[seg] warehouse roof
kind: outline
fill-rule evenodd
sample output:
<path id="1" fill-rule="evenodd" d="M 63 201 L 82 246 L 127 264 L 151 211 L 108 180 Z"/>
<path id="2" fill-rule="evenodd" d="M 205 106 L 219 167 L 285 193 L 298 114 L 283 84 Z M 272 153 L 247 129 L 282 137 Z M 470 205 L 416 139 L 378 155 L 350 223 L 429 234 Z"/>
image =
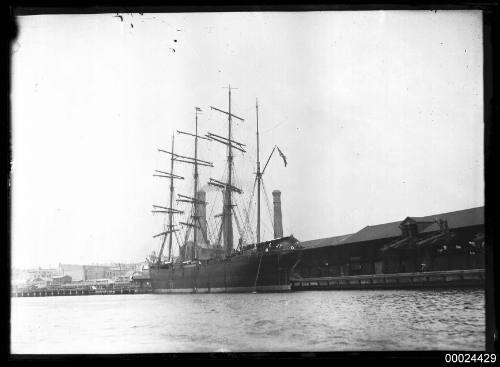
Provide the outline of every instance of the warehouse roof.
<path id="1" fill-rule="evenodd" d="M 401 221 L 396 221 L 398 222 L 393 222 L 365 227 L 359 231 L 350 236 L 346 243 L 351 243 L 367 241 L 401 236 L 401 230 L 399 227 Z"/>
<path id="2" fill-rule="evenodd" d="M 433 221 L 436 219 L 442 219 L 447 221 L 450 229 L 456 228 L 473 226 L 480 225 L 484 225 L 484 206 L 479 207 L 463 210 L 434 215 L 424 217 L 422 218 L 426 220 Z M 431 226 L 426 228 L 423 232 L 431 232 L 439 229 L 439 227 L 436 223 Z"/>
<path id="3" fill-rule="evenodd" d="M 484 206 L 474 208 L 438 214 L 421 217 L 408 217 L 417 222 L 429 222 L 428 226 L 424 228 L 421 232 L 426 233 L 437 231 L 440 229 L 438 223 L 429 223 L 441 219 L 446 220 L 450 229 L 484 224 Z M 349 237 L 350 238 L 344 242 L 346 243 L 350 243 L 367 241 L 401 236 L 401 230 L 399 227 L 402 221 L 398 221 L 372 226 L 367 226 L 358 232 Z"/>
<path id="4" fill-rule="evenodd" d="M 344 235 L 325 238 L 300 242 L 300 246 L 304 247 L 306 249 L 322 247 L 329 246 L 333 246 L 342 244 L 351 234 L 347 234 L 349 235 Z"/>
<path id="5" fill-rule="evenodd" d="M 302 242 L 300 244 L 306 249 L 368 241 L 393 238 L 401 236 L 401 229 L 399 227 L 403 220 L 365 227 L 356 233 Z M 447 221 L 450 229 L 480 225 L 484 225 L 484 206 L 474 208 L 444 213 L 420 217 L 407 217 L 418 223 L 427 222 L 427 226 L 420 230 L 421 233 L 428 233 L 441 230 L 439 226 L 435 221 L 441 219 Z"/>

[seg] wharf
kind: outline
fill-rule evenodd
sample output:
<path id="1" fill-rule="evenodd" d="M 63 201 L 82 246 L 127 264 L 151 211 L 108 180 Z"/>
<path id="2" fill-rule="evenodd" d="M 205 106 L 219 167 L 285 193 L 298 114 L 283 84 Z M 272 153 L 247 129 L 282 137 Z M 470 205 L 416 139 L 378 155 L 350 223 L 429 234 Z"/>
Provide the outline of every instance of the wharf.
<path id="1" fill-rule="evenodd" d="M 105 287 L 94 289 L 91 287 L 60 288 L 30 289 L 16 289 L 11 292 L 11 297 L 37 297 L 60 296 L 71 296 L 94 295 L 105 295 L 128 294 L 140 294 L 151 293 L 153 290 L 146 288 L 140 288 L 136 286 L 123 286 L 121 287 Z"/>
<path id="2" fill-rule="evenodd" d="M 429 272 L 405 273 L 382 274 L 362 275 L 331 277 L 298 278 L 296 277 L 291 279 L 291 291 L 320 290 L 364 289 L 391 289 L 402 288 L 445 287 L 481 287 L 485 285 L 485 274 L 484 269 L 474 269 L 470 270 L 435 271 Z"/>

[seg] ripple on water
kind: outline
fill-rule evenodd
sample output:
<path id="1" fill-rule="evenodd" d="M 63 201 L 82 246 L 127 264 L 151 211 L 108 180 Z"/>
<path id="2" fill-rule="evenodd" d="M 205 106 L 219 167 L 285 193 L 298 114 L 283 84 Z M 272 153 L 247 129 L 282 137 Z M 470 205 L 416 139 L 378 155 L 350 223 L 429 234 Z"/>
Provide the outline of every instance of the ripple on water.
<path id="1" fill-rule="evenodd" d="M 254 323 L 254 326 L 259 326 L 257 327 L 263 326 L 269 324 L 275 324 L 275 321 L 271 320 L 259 320 Z"/>
<path id="2" fill-rule="evenodd" d="M 13 353 L 61 353 L 90 351 L 94 353 L 163 352 L 269 351 L 346 350 L 409 350 L 450 349 L 484 350 L 485 340 L 484 291 L 472 290 L 414 290 L 349 291 L 307 292 L 265 295 L 260 294 L 168 295 L 144 295 L 80 297 L 77 303 L 72 297 L 17 299 L 11 300 L 11 345 Z"/>

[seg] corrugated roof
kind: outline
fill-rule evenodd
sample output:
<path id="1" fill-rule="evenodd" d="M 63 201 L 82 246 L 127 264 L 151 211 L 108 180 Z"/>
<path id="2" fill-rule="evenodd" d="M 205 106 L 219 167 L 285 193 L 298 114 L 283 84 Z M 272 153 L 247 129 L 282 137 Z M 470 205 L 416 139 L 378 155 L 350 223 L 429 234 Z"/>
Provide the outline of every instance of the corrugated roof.
<path id="1" fill-rule="evenodd" d="M 416 222 L 421 223 L 431 223 L 434 221 L 429 219 L 428 217 L 417 217 L 411 216 L 413 217 L 406 217 L 410 219 L 411 219 Z"/>
<path id="2" fill-rule="evenodd" d="M 365 227 L 351 236 L 349 238 L 345 243 L 351 243 L 367 241 L 385 238 L 389 238 L 401 236 L 401 230 L 399 227 L 400 221 L 396 221 L 398 222 L 393 222 L 370 226 Z"/>
<path id="3" fill-rule="evenodd" d="M 435 220 L 443 219 L 448 221 L 448 226 L 450 229 L 484 224 L 484 206 L 474 208 L 450 212 L 426 216 L 424 217 L 409 217 L 417 222 L 432 222 Z M 401 236 L 401 231 L 399 226 L 402 221 L 393 222 L 371 226 L 367 226 L 358 232 L 349 237 L 350 238 L 343 243 L 350 243 L 367 241 L 388 238 Z M 440 229 L 438 223 L 433 223 L 420 232 L 423 233 L 427 233 L 437 231 Z"/>
<path id="4" fill-rule="evenodd" d="M 440 229 L 440 227 L 438 223 L 433 223 L 423 228 L 419 228 L 419 233 L 427 233 L 437 231 L 441 230 Z"/>
<path id="5" fill-rule="evenodd" d="M 300 244 L 307 249 L 314 248 L 360 242 L 382 239 L 387 239 L 401 236 L 401 230 L 399 226 L 403 220 L 365 227 L 359 231 L 353 234 L 332 237 L 301 242 Z M 447 220 L 449 229 L 479 225 L 484 225 L 484 206 L 474 208 L 444 213 L 420 217 L 409 217 L 417 222 L 432 222 L 440 219 Z M 428 233 L 441 230 L 436 222 L 426 227 L 421 233 Z"/>
<path id="6" fill-rule="evenodd" d="M 436 219 L 440 219 L 447 220 L 449 229 L 464 227 L 479 225 L 484 225 L 484 206 L 468 209 L 445 213 L 423 217 L 425 219 L 430 221 L 434 221 Z M 435 226 L 427 227 L 423 232 L 430 232 L 436 229 L 430 228 Z M 436 224 L 437 230 L 439 230 L 439 226 Z"/>
<path id="7" fill-rule="evenodd" d="M 424 217 L 407 217 L 399 224 L 403 226 L 406 222 L 411 221 L 417 224 L 418 231 L 419 233 L 423 232 L 426 228 L 435 224 L 433 220 L 431 221 Z"/>
<path id="8" fill-rule="evenodd" d="M 349 235 L 344 235 L 338 236 L 319 239 L 301 242 L 298 244 L 306 249 L 315 248 L 338 245 L 343 243 L 352 234 L 347 234 Z"/>

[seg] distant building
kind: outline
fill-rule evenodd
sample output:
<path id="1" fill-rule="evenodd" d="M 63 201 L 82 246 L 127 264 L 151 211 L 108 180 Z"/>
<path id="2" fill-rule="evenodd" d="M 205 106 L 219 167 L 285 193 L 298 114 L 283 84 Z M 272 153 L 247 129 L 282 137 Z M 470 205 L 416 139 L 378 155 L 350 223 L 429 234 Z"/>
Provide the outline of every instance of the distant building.
<path id="1" fill-rule="evenodd" d="M 128 264 L 120 263 L 119 264 L 115 264 L 111 267 L 112 277 L 114 279 L 119 277 L 123 277 L 125 276 L 130 277 L 134 271 L 138 269 L 138 265 L 142 265 L 143 264 L 132 263 Z"/>
<path id="2" fill-rule="evenodd" d="M 111 269 L 111 266 L 93 265 L 86 265 L 83 267 L 84 275 L 84 280 L 109 279 L 113 278 L 113 273 Z"/>
<path id="3" fill-rule="evenodd" d="M 38 267 L 40 268 L 26 270 L 28 274 L 31 279 L 40 278 L 45 279 L 49 279 L 53 276 L 57 275 L 58 273 L 57 269 L 51 268 L 45 268 Z"/>
<path id="4" fill-rule="evenodd" d="M 144 270 L 146 271 L 136 271 L 132 276 L 132 283 L 136 284 L 141 288 L 145 289 L 151 287 L 149 272 L 149 270 Z"/>
<path id="5" fill-rule="evenodd" d="M 44 288 L 48 286 L 51 282 L 51 280 L 46 278 L 37 277 L 37 278 L 30 279 L 27 283 L 28 286 L 30 286 L 38 288 Z"/>
<path id="6" fill-rule="evenodd" d="M 101 279 L 111 279 L 112 275 L 111 266 L 95 265 L 83 265 L 63 264 L 59 264 L 59 275 L 68 275 L 75 281 L 83 281 Z"/>
<path id="7" fill-rule="evenodd" d="M 127 283 L 131 282 L 134 271 L 130 271 L 126 274 L 117 276 L 116 275 L 113 279 L 114 282 L 121 283 Z"/>
<path id="8" fill-rule="evenodd" d="M 67 275 L 58 275 L 60 276 L 56 276 L 52 277 L 52 285 L 59 285 L 68 284 L 72 282 L 72 280 L 71 276 Z"/>
<path id="9" fill-rule="evenodd" d="M 59 275 L 69 275 L 72 279 L 74 281 L 81 281 L 85 280 L 84 277 L 85 276 L 84 271 L 84 266 L 82 265 L 62 264 L 59 264 Z"/>
<path id="10" fill-rule="evenodd" d="M 118 277 L 129 276 L 138 268 L 142 267 L 142 264 L 132 263 L 134 264 L 124 264 L 102 265 L 81 265 L 63 264 L 59 264 L 59 275 L 68 275 L 75 281 L 90 281 L 106 279 L 114 279 Z"/>

